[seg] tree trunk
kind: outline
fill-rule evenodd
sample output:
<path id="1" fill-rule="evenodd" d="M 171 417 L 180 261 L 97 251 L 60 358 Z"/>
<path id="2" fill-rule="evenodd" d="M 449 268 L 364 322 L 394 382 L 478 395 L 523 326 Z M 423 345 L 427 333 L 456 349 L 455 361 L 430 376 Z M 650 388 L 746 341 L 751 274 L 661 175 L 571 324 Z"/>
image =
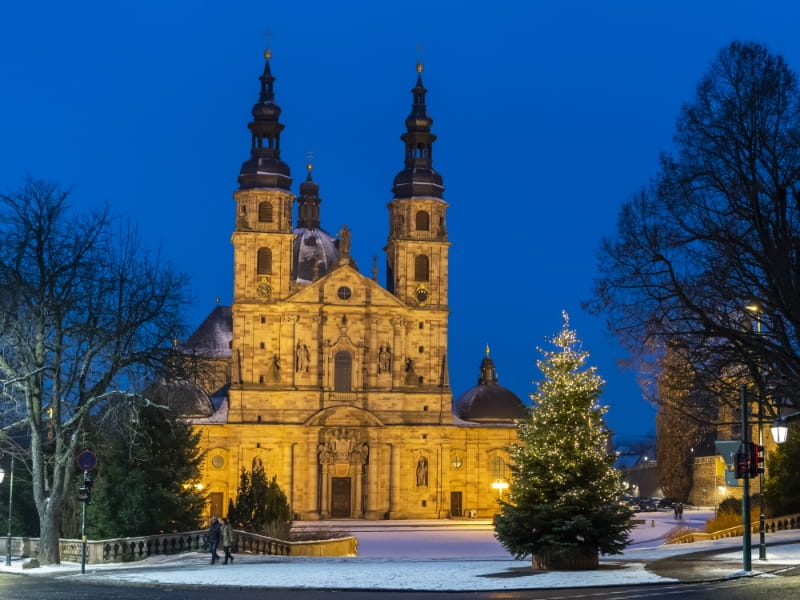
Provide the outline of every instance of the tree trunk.
<path id="1" fill-rule="evenodd" d="M 59 529 L 60 529 L 57 516 L 57 511 L 46 510 L 40 520 L 40 537 L 38 554 L 38 558 L 41 565 L 47 565 L 60 564 Z"/>
<path id="2" fill-rule="evenodd" d="M 566 553 L 559 553 L 547 551 L 536 553 L 532 555 L 532 568 L 539 570 L 593 570 L 599 568 L 599 554 L 597 549 L 593 547 L 582 547 L 573 549 Z"/>

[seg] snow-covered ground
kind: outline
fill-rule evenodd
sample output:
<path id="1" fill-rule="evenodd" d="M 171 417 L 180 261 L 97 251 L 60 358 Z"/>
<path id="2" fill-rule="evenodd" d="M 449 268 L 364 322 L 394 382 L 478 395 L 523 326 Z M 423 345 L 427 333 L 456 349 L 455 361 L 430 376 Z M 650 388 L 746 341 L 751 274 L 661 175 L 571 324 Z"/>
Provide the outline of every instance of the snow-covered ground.
<path id="1" fill-rule="evenodd" d="M 633 542 L 623 555 L 602 558 L 600 570 L 573 572 L 533 572 L 529 560 L 514 560 L 494 537 L 490 525 L 464 521 L 459 528 L 443 526 L 443 522 L 347 522 L 359 542 L 358 558 L 325 558 L 236 555 L 234 564 L 210 566 L 208 554 L 194 553 L 149 559 L 143 562 L 97 566 L 87 565 L 85 574 L 80 574 L 80 565 L 66 563 L 59 566 L 24 570 L 26 574 L 61 578 L 138 583 L 339 589 L 490 590 L 639 584 L 677 581 L 646 571 L 646 563 L 672 556 L 704 550 L 719 550 L 712 558 L 718 567 L 703 566 L 709 579 L 743 575 L 741 538 L 679 545 L 663 545 L 668 533 L 676 527 L 701 528 L 711 513 L 707 511 L 685 512 L 683 521 L 676 521 L 671 513 L 641 513 L 636 516 L 646 522 L 633 530 Z M 758 535 L 753 535 L 752 571 L 800 564 L 800 530 L 768 535 L 767 564 L 758 560 Z M 10 568 L 0 565 L 0 571 L 21 572 L 21 560 L 15 560 Z M 770 547 L 775 542 L 795 542 Z"/>

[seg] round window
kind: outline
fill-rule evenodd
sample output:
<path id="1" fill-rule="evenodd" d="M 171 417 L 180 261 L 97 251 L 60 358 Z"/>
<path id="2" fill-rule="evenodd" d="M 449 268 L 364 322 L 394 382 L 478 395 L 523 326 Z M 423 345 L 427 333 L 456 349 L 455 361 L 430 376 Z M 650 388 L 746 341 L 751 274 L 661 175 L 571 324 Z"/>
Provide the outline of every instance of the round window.
<path id="1" fill-rule="evenodd" d="M 463 461 L 461 457 L 457 455 L 453 456 L 451 464 L 454 469 L 458 469 L 462 467 L 463 463 Z"/>
<path id="2" fill-rule="evenodd" d="M 217 455 L 213 457 L 211 462 L 214 467 L 219 468 L 223 467 L 224 463 L 225 463 L 224 459 L 221 455 Z"/>
<path id="3" fill-rule="evenodd" d="M 352 293 L 351 289 L 346 286 L 342 286 L 338 288 L 337 294 L 339 298 L 343 300 L 347 300 L 351 297 Z"/>

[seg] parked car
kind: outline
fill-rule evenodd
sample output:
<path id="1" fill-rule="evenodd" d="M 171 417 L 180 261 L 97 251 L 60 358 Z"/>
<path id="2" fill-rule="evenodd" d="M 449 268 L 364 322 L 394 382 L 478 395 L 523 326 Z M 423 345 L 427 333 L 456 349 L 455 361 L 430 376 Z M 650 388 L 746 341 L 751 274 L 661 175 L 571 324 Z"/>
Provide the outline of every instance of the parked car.
<path id="1" fill-rule="evenodd" d="M 633 497 L 625 496 L 621 499 L 623 503 L 636 512 L 640 512 L 640 507 Z"/>
<path id="2" fill-rule="evenodd" d="M 679 499 L 675 498 L 662 498 L 658 503 L 658 508 L 663 509 L 670 509 L 674 508 L 675 504 L 679 502 Z"/>
<path id="3" fill-rule="evenodd" d="M 635 501 L 638 505 L 640 511 L 645 512 L 654 512 L 658 510 L 657 502 L 650 498 L 635 498 Z"/>

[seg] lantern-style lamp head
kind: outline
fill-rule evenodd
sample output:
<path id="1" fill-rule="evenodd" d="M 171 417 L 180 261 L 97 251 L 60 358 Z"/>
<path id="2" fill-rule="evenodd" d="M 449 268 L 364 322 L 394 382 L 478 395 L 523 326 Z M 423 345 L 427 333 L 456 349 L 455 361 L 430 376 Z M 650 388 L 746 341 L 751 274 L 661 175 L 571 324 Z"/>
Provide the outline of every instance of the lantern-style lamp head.
<path id="1" fill-rule="evenodd" d="M 777 418 L 772 424 L 770 428 L 773 439 L 776 443 L 781 444 L 785 442 L 787 438 L 788 432 L 788 425 L 786 421 L 782 418 Z"/>

